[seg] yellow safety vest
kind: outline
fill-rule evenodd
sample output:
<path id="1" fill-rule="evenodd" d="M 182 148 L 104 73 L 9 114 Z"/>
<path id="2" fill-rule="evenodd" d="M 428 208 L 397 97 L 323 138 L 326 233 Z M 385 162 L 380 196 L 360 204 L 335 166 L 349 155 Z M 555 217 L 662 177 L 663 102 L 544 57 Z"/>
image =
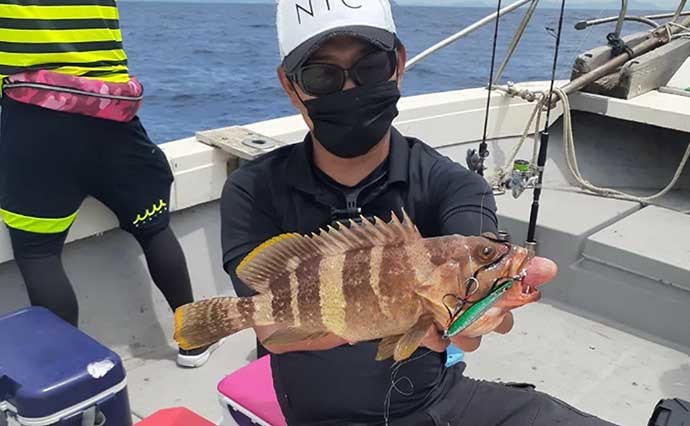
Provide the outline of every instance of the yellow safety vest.
<path id="1" fill-rule="evenodd" d="M 123 48 L 116 0 L 0 0 L 0 78 L 26 71 L 37 70 L 50 70 L 66 74 L 114 82 L 127 82 L 129 79 L 126 54 Z"/>

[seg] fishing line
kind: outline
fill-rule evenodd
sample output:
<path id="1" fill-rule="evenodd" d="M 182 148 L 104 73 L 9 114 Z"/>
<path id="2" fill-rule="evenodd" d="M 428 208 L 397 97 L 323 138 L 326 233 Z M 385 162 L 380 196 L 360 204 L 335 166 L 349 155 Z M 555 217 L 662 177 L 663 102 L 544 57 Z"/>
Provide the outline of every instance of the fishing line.
<path id="1" fill-rule="evenodd" d="M 395 362 L 391 367 L 391 385 L 386 395 L 386 398 L 384 402 L 384 414 L 385 426 L 389 426 L 390 412 L 390 405 L 392 397 L 392 392 L 394 389 L 403 396 L 409 396 L 413 395 L 414 388 L 414 384 L 410 378 L 406 376 L 396 379 L 396 376 L 402 366 L 409 363 L 423 358 L 434 351 L 429 348 L 426 352 L 413 358 L 410 358 L 401 362 Z M 407 381 L 410 387 L 410 391 L 406 392 L 403 391 L 398 388 L 398 384 L 403 381 Z"/>
<path id="2" fill-rule="evenodd" d="M 493 80 L 495 69 L 495 64 L 502 0 L 498 0 L 497 4 L 496 21 L 494 31 L 491 65 L 490 69 L 489 82 L 485 115 L 483 135 L 479 150 L 480 162 L 477 173 L 483 176 L 484 172 L 483 160 L 488 156 L 487 147 L 489 116 L 489 112 L 491 104 L 491 97 L 493 89 Z M 397 362 L 392 365 L 391 376 L 391 385 L 388 390 L 384 403 L 384 412 L 385 426 L 389 426 L 390 406 L 393 389 L 404 396 L 410 396 L 413 394 L 414 384 L 410 378 L 406 376 L 396 379 L 397 374 L 402 366 L 409 363 L 423 358 L 433 351 L 429 349 L 426 352 L 418 356 L 399 363 Z M 484 207 L 487 191 L 483 191 L 480 207 L 480 218 L 479 235 L 483 234 L 484 211 Z M 410 392 L 405 392 L 397 386 L 401 381 L 406 381 L 410 387 Z M 470 285 L 466 289 L 467 297 L 471 297 L 478 289 L 478 284 L 472 293 Z M 475 276 L 473 281 L 479 284 Z"/>
<path id="3" fill-rule="evenodd" d="M 594 26 L 589 26 L 589 27 L 584 36 L 576 52 L 581 52 L 584 45 L 588 40 L 592 33 Z M 601 19 L 603 17 L 604 13 L 607 10 L 604 8 L 602 8 L 597 18 L 597 20 Z"/>
<path id="4" fill-rule="evenodd" d="M 472 161 L 477 154 L 475 150 L 470 150 L 468 153 L 468 166 L 482 176 L 484 176 L 484 161 L 489 155 L 487 141 L 488 135 L 489 113 L 491 102 L 491 98 L 493 90 L 493 85 L 495 69 L 495 65 L 497 45 L 501 15 L 501 10 L 502 0 L 498 0 L 497 4 L 496 19 L 494 30 L 491 64 L 490 69 L 489 82 L 487 90 L 487 97 L 482 142 L 480 143 L 478 157 L 475 164 L 470 164 L 476 161 Z"/>
<path id="5" fill-rule="evenodd" d="M 479 234 L 477 235 L 482 235 L 483 231 L 483 227 L 484 209 L 485 198 L 486 198 L 487 191 L 483 191 L 480 206 L 480 225 Z"/>

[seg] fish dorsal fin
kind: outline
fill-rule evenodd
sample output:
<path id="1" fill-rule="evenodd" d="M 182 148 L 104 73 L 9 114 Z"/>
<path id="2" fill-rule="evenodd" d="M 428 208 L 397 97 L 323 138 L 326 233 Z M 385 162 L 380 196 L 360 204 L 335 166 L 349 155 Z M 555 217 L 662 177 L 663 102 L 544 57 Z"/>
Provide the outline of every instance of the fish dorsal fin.
<path id="1" fill-rule="evenodd" d="M 423 238 L 403 209 L 403 222 L 392 212 L 390 224 L 376 217 L 373 223 L 361 216 L 361 224 L 350 219 L 349 226 L 340 226 L 338 230 L 331 226 L 321 230 L 319 234 L 313 233 L 309 236 L 292 233 L 281 234 L 268 240 L 249 253 L 236 268 L 237 275 L 245 283 L 260 293 L 268 293 L 270 284 L 273 279 L 286 273 L 294 272 L 302 262 L 320 256 L 334 256 L 341 255 L 353 250 L 401 244 Z"/>
<path id="2" fill-rule="evenodd" d="M 348 226 L 341 226 L 339 230 L 329 225 L 327 231 L 319 234 L 312 234 L 312 238 L 320 248 L 323 254 L 330 255 L 339 255 L 352 250 L 401 244 L 423 238 L 403 208 L 403 219 L 401 223 L 395 213 L 391 211 L 391 221 L 387 223 L 379 218 L 374 216 L 374 223 L 361 215 L 359 224 L 350 218 Z"/>
<path id="3" fill-rule="evenodd" d="M 266 241 L 257 247 L 246 256 L 236 268 L 236 273 L 241 280 L 256 291 L 264 294 L 269 293 L 270 282 L 274 278 L 287 272 L 294 271 L 300 264 L 290 259 L 298 258 L 303 260 L 318 254 L 319 249 L 312 240 L 297 233 L 285 233 L 274 237 Z"/>

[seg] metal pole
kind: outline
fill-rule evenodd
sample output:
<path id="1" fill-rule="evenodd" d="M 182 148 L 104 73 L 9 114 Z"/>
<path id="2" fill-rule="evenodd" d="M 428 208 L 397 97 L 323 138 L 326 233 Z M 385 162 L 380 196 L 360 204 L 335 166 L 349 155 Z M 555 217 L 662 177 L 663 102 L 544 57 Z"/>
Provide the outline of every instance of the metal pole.
<path id="1" fill-rule="evenodd" d="M 590 26 L 594 26 L 616 21 L 616 16 L 611 18 L 605 18 L 600 20 L 586 21 L 581 21 L 575 24 L 575 29 L 580 30 L 586 29 Z M 633 21 L 643 23 L 652 26 L 653 28 L 657 28 L 661 25 L 651 19 L 646 17 L 630 16 L 626 16 L 624 20 L 627 21 Z"/>
<path id="2" fill-rule="evenodd" d="M 502 64 L 500 66 L 493 81 L 494 84 L 498 84 L 507 66 L 523 35 L 526 28 L 533 16 L 539 3 L 539 0 L 533 0 L 529 8 L 519 26 L 508 49 Z"/>
<path id="3" fill-rule="evenodd" d="M 620 36 L 627 12 L 628 4 L 628 0 L 622 0 L 622 4 L 620 13 L 618 19 L 615 31 L 616 36 L 620 37 Z"/>
<path id="4" fill-rule="evenodd" d="M 672 36 L 683 30 L 681 28 L 674 26 L 667 30 L 667 26 L 663 26 L 652 32 L 651 36 L 646 40 L 631 49 L 633 54 L 631 57 L 628 53 L 623 53 L 597 68 L 566 84 L 563 89 L 567 94 L 571 94 L 577 91 L 595 81 L 613 72 L 629 60 L 642 55 L 660 46 L 670 42 L 669 35 L 669 30 Z M 690 16 L 681 23 L 682 26 L 690 26 Z"/>
<path id="5" fill-rule="evenodd" d="M 659 19 L 675 17 L 675 13 L 663 13 L 665 14 L 651 15 L 646 16 L 647 18 L 652 19 Z M 690 15 L 690 11 L 684 12 L 680 11 L 682 12 L 678 15 L 681 16 L 685 16 Z"/>
<path id="6" fill-rule="evenodd" d="M 540 198 L 542 190 L 543 176 L 546 162 L 549 139 L 549 131 L 551 107 L 547 106 L 547 116 L 544 130 L 541 136 L 537 167 L 538 167 L 538 182 L 535 188 L 533 202 L 532 204 L 526 245 L 528 249 L 532 254 L 536 254 L 537 246 L 537 242 L 535 238 L 537 218 L 538 218 Z M 555 83 L 562 32 L 566 0 L 562 0 L 553 63 L 551 83 L 548 100 L 551 101 L 553 94 L 553 89 Z"/>
<path id="7" fill-rule="evenodd" d="M 449 37 L 424 51 L 406 63 L 406 70 L 408 70 L 430 55 L 456 41 L 470 34 L 484 26 L 490 23 L 497 18 L 497 14 L 494 13 L 476 22 L 450 37 Z M 511 12 L 529 2 L 534 1 L 535 0 L 519 0 L 501 10 L 498 16 L 499 17 Z"/>
<path id="8" fill-rule="evenodd" d="M 676 23 L 679 18 L 685 7 L 687 0 L 681 0 L 676 12 L 675 13 L 671 22 L 672 22 Z"/>
<path id="9" fill-rule="evenodd" d="M 667 13 L 640 17 L 636 16 L 628 16 L 624 19 L 627 21 L 635 21 L 645 23 L 658 28 L 659 24 L 653 21 L 659 19 L 672 18 L 676 15 L 673 13 Z M 618 21 L 618 15 L 613 17 L 610 17 L 585 21 L 580 21 L 575 24 L 575 28 L 578 30 L 583 30 L 589 27 Z M 690 15 L 690 11 L 689 11 L 679 13 L 679 16 L 686 16 Z"/>

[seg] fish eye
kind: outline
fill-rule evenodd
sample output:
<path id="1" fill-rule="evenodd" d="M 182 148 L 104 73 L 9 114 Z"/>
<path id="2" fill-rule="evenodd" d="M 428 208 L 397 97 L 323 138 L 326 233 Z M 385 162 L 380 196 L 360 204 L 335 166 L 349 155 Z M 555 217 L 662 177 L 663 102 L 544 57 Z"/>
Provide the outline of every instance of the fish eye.
<path id="1" fill-rule="evenodd" d="M 482 248 L 481 253 L 482 257 L 486 259 L 491 258 L 493 257 L 496 251 L 492 246 L 486 246 Z"/>

